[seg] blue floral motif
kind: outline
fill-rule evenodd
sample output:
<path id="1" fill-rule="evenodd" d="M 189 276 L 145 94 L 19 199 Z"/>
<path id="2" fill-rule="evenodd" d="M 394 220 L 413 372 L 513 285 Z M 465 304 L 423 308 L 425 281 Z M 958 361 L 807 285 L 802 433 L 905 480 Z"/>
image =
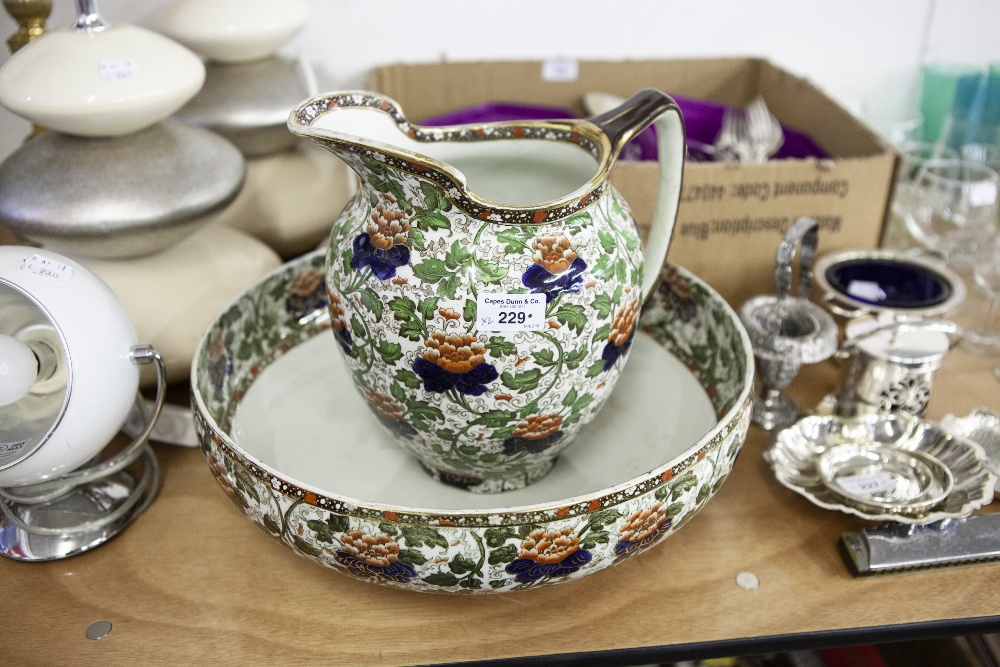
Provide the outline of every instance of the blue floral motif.
<path id="1" fill-rule="evenodd" d="M 385 281 L 395 276 L 397 268 L 409 263 L 410 253 L 409 248 L 404 244 L 396 244 L 385 250 L 377 248 L 372 244 L 369 232 L 363 232 L 353 239 L 353 254 L 349 265 L 354 269 L 359 270 L 367 266 L 379 280 Z"/>
<path id="2" fill-rule="evenodd" d="M 540 439 L 530 439 L 518 436 L 511 436 L 504 440 L 503 447 L 503 455 L 512 456 L 522 451 L 532 454 L 538 454 L 548 449 L 563 437 L 563 431 L 556 431 Z"/>
<path id="3" fill-rule="evenodd" d="M 556 563 L 540 563 L 534 560 L 526 558 L 519 558 L 507 565 L 506 570 L 509 574 L 514 575 L 517 582 L 524 584 L 532 583 L 545 577 L 549 578 L 569 575 L 576 572 L 592 560 L 590 552 L 580 549 L 569 554 L 562 560 Z"/>
<path id="4" fill-rule="evenodd" d="M 336 322 L 333 327 L 333 332 L 336 339 L 342 350 L 348 357 L 352 356 L 352 348 L 353 342 L 351 333 L 347 326 L 336 326 Z"/>
<path id="5" fill-rule="evenodd" d="M 487 384 L 496 380 L 499 376 L 494 366 L 484 362 L 477 365 L 467 372 L 459 373 L 453 373 L 422 357 L 418 357 L 411 368 L 423 381 L 424 389 L 429 392 L 443 393 L 453 388 L 463 394 L 473 396 L 481 396 L 487 389 Z"/>
<path id="6" fill-rule="evenodd" d="M 216 390 L 221 390 L 224 384 L 226 377 L 233 372 L 233 364 L 223 336 L 219 335 L 213 339 L 209 349 L 207 369 L 209 379 Z"/>
<path id="7" fill-rule="evenodd" d="M 613 320 L 607 342 L 601 356 L 604 362 L 603 371 L 608 372 L 614 365 L 618 359 L 626 355 L 630 348 L 634 338 L 636 324 L 638 319 L 640 306 L 638 299 L 632 298 L 619 308 Z"/>
<path id="8" fill-rule="evenodd" d="M 616 563 L 623 561 L 654 545 L 666 536 L 672 525 L 672 518 L 665 518 L 658 523 L 652 531 L 648 532 L 638 539 L 633 541 L 628 539 L 622 540 L 615 545 Z"/>
<path id="9" fill-rule="evenodd" d="M 407 439 L 411 439 L 418 435 L 417 430 L 408 422 L 404 420 L 392 420 L 379 413 L 377 415 L 380 422 L 390 431 Z"/>
<path id="10" fill-rule="evenodd" d="M 386 566 L 375 565 L 352 555 L 340 549 L 334 556 L 336 561 L 347 568 L 348 572 L 357 577 L 369 579 L 375 578 L 398 583 L 407 583 L 416 576 L 416 571 L 412 566 L 399 561 Z"/>
<path id="11" fill-rule="evenodd" d="M 603 351 L 601 356 L 604 362 L 603 371 L 609 371 L 618 359 L 626 354 L 630 348 L 634 338 L 634 329 L 625 341 L 621 345 L 616 344 L 612 341 L 608 341 Z"/>
<path id="12" fill-rule="evenodd" d="M 697 304 L 693 297 L 694 292 L 692 283 L 673 266 L 669 266 L 665 273 L 659 288 L 664 305 L 667 310 L 674 310 L 681 322 L 689 322 L 697 316 Z"/>
<path id="13" fill-rule="evenodd" d="M 562 422 L 562 416 L 558 414 L 538 414 L 529 416 L 515 426 L 511 435 L 504 440 L 502 454 L 512 456 L 522 452 L 530 454 L 538 454 L 548 449 L 561 440 L 564 434 L 560 429 Z"/>
<path id="14" fill-rule="evenodd" d="M 545 295 L 547 304 L 565 292 L 578 292 L 583 283 L 582 273 L 587 269 L 587 264 L 582 258 L 576 257 L 565 272 L 554 274 L 538 263 L 534 263 L 525 270 L 522 277 L 523 284 L 530 289 L 532 293 Z"/>

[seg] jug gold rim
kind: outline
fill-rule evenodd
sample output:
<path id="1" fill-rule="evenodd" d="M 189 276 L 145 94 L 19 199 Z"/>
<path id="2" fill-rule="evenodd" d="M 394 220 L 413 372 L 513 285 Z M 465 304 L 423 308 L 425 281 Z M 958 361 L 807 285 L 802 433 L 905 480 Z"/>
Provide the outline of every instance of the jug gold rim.
<path id="1" fill-rule="evenodd" d="M 315 142 L 382 162 L 394 169 L 435 182 L 447 191 L 457 207 L 472 217 L 493 222 L 521 225 L 539 225 L 566 218 L 585 209 L 605 193 L 618 150 L 598 126 L 586 119 L 525 120 L 441 126 L 424 126 L 410 122 L 397 102 L 385 95 L 365 90 L 352 90 L 326 93 L 304 101 L 290 113 L 287 125 L 292 133 Z M 539 139 L 574 144 L 594 157 L 597 165 L 593 176 L 577 189 L 559 198 L 528 206 L 501 204 L 479 196 L 469 190 L 465 176 L 452 166 L 440 160 L 409 150 L 374 140 L 366 140 L 362 146 L 352 135 L 313 126 L 325 113 L 344 108 L 369 108 L 388 114 L 402 134 L 414 140 L 430 144 L 447 140 L 459 142 L 488 141 L 503 139 Z"/>

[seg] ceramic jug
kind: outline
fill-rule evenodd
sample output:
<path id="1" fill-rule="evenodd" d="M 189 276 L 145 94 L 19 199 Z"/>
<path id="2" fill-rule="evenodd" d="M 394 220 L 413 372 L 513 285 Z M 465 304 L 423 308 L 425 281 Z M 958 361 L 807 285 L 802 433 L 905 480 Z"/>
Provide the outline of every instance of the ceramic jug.
<path id="1" fill-rule="evenodd" d="M 634 337 L 641 303 L 654 287 L 669 244 L 678 204 L 685 147 L 682 116 L 672 98 L 647 88 L 614 110 L 589 119 L 504 122 L 446 127 L 423 127 L 407 121 L 399 105 L 387 97 L 364 91 L 337 92 L 307 100 L 290 114 L 289 130 L 331 151 L 358 173 L 361 188 L 331 229 L 325 275 L 331 325 L 355 384 L 382 425 L 440 481 L 478 492 L 495 492 L 523 487 L 546 475 L 560 453 L 601 408 L 622 372 Z M 660 180 L 654 223 L 644 248 L 628 206 L 608 181 L 611 168 L 627 141 L 654 121 L 658 135 Z"/>

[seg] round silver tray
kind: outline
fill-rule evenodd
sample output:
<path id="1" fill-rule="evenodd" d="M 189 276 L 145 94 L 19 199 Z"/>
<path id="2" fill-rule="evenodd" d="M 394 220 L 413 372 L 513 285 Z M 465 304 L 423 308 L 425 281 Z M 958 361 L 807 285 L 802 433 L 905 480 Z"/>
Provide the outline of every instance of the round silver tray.
<path id="1" fill-rule="evenodd" d="M 875 521 L 892 521 L 911 524 L 924 524 L 945 519 L 963 518 L 992 500 L 996 478 L 984 465 L 985 456 L 981 447 L 970 440 L 953 437 L 936 424 L 906 416 L 869 414 L 850 418 L 811 415 L 776 433 L 772 443 L 764 455 L 780 483 L 821 507 L 840 511 Z"/>

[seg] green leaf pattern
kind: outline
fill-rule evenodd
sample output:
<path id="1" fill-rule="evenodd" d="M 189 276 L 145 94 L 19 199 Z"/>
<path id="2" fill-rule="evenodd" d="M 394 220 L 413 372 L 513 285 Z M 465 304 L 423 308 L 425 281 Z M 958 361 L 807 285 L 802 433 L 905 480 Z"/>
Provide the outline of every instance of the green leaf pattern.
<path id="1" fill-rule="evenodd" d="M 453 204 L 449 192 L 430 180 L 385 166 L 379 157 L 337 153 L 361 175 L 362 189 L 333 226 L 328 255 L 339 259 L 327 265 L 326 284 L 345 309 L 352 345 L 347 365 L 377 412 L 390 399 L 416 435 L 405 429 L 389 431 L 396 442 L 432 468 L 481 478 L 481 491 L 522 486 L 547 465 L 598 412 L 625 365 L 624 356 L 605 371 L 602 357 L 616 314 L 640 296 L 642 252 L 632 217 L 612 187 L 590 205 L 567 218 L 538 225 L 508 225 L 472 218 Z M 505 332 L 481 331 L 476 327 L 478 294 L 522 294 L 530 290 L 524 281 L 525 272 L 537 263 L 559 275 L 569 264 L 552 264 L 544 243 L 563 242 L 586 266 L 572 287 L 547 300 L 544 325 L 541 330 Z M 417 360 L 441 358 L 427 343 L 436 336 L 482 349 L 482 361 L 496 369 L 496 378 L 478 395 L 456 390 L 430 390 L 415 372 Z M 363 233 L 371 233 L 374 207 L 406 213 L 408 262 L 396 268 L 392 280 L 379 280 L 369 268 L 350 268 L 354 241 Z M 562 435 L 546 451 L 504 454 L 504 443 L 515 430 L 516 421 L 534 416 L 553 418 Z M 510 415 L 503 423 L 477 420 L 477 416 L 499 411 Z M 564 399 L 571 390 L 576 398 L 568 403 Z M 258 347 L 243 351 L 251 356 Z"/>

